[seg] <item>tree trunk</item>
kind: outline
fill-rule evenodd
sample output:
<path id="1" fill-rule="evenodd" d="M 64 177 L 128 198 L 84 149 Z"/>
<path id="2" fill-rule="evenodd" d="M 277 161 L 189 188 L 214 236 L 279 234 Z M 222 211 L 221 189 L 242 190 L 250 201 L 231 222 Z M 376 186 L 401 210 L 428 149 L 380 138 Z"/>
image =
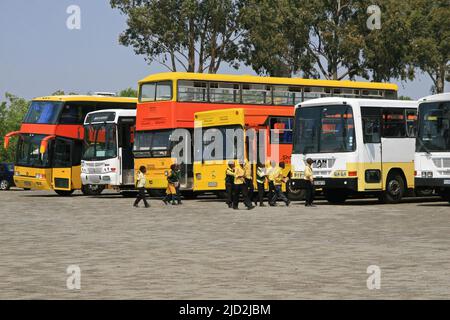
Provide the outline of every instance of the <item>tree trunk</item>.
<path id="1" fill-rule="evenodd" d="M 436 94 L 444 93 L 445 86 L 446 70 L 446 64 L 441 64 L 437 73 L 435 87 Z"/>
<path id="2" fill-rule="evenodd" d="M 188 51 L 188 72 L 195 72 L 195 22 L 193 18 L 189 18 L 189 30 Z"/>

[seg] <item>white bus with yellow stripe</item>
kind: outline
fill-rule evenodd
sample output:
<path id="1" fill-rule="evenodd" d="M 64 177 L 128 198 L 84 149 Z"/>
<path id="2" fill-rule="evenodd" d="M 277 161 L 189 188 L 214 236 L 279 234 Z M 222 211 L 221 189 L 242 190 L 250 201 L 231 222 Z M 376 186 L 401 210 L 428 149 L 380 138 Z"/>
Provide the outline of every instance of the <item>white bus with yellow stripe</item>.
<path id="1" fill-rule="evenodd" d="M 321 188 L 327 200 L 332 203 L 343 203 L 351 195 L 357 193 L 370 193 L 378 195 L 381 201 L 388 203 L 398 203 L 409 189 L 414 189 L 414 166 L 417 111 L 417 102 L 396 100 L 329 98 L 313 100 L 296 105 L 294 125 L 293 151 L 291 160 L 292 172 L 291 187 L 300 189 L 304 187 L 303 173 L 306 159 L 310 158 L 314 161 L 313 166 L 316 187 Z"/>
<path id="2" fill-rule="evenodd" d="M 450 202 L 450 93 L 444 93 L 423 98 L 419 101 L 418 122 L 418 128 L 415 165 L 416 167 L 416 176 L 415 178 L 416 190 L 420 192 L 433 191 L 440 195 L 446 200 Z"/>

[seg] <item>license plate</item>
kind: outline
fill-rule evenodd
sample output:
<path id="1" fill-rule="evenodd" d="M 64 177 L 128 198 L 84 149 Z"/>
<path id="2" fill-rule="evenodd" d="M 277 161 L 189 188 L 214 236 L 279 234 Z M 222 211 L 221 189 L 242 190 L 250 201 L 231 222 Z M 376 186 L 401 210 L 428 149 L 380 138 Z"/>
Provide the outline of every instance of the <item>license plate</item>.
<path id="1" fill-rule="evenodd" d="M 31 182 L 29 181 L 24 181 L 24 185 L 27 186 L 31 186 Z"/>
<path id="2" fill-rule="evenodd" d="M 325 181 L 324 181 L 318 180 L 320 181 L 314 181 L 314 185 L 319 186 L 324 186 L 325 185 Z"/>
<path id="3" fill-rule="evenodd" d="M 217 182 L 208 182 L 208 187 L 217 187 Z"/>
<path id="4" fill-rule="evenodd" d="M 450 185 L 450 180 L 444 180 L 444 185 Z"/>

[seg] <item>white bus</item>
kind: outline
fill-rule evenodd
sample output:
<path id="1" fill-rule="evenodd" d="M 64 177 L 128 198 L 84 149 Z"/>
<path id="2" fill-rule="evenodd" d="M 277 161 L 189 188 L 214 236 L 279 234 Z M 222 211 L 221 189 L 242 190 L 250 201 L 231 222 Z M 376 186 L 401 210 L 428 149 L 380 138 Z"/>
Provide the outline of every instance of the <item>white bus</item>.
<path id="1" fill-rule="evenodd" d="M 131 190 L 135 188 L 134 183 L 134 165 L 133 148 L 136 117 L 136 110 L 116 109 L 118 110 L 104 110 L 93 112 L 87 114 L 84 123 L 84 145 L 81 166 L 81 176 L 82 184 L 97 185 L 101 188 L 108 186 L 121 190 Z"/>
<path id="2" fill-rule="evenodd" d="M 418 191 L 423 192 L 429 190 L 434 191 L 442 196 L 446 200 L 450 202 L 450 93 L 445 93 L 424 98 L 419 101 L 418 122 L 418 128 L 415 163 L 416 171 L 415 184 Z"/>
<path id="3" fill-rule="evenodd" d="M 293 150 L 291 161 L 291 187 L 299 189 L 304 188 L 303 176 L 306 158 L 310 158 L 314 161 L 313 166 L 316 187 L 322 189 L 327 200 L 332 203 L 343 203 L 351 194 L 359 193 L 376 194 L 383 203 L 398 203 L 409 189 L 414 189 L 414 170 L 415 132 L 417 116 L 417 102 L 394 100 L 327 98 L 320 98 L 296 105 L 294 127 Z"/>

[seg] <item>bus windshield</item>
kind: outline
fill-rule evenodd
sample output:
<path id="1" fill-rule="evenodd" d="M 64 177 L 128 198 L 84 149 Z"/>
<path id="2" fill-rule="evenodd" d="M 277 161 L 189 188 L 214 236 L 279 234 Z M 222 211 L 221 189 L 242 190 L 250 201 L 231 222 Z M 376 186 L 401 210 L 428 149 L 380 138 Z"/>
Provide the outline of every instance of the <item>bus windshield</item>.
<path id="1" fill-rule="evenodd" d="M 56 124 L 57 122 L 63 106 L 63 102 L 41 101 L 33 101 L 30 106 L 26 115 L 23 121 L 24 123 L 41 124 Z"/>
<path id="2" fill-rule="evenodd" d="M 450 102 L 434 102 L 432 103 L 422 103 L 419 107 L 419 123 L 417 143 L 417 152 L 437 152 L 450 151 Z"/>
<path id="3" fill-rule="evenodd" d="M 44 154 L 40 154 L 40 147 L 42 139 L 46 137 L 45 135 L 21 135 L 18 141 L 17 151 L 16 158 L 16 165 L 21 166 L 43 168 L 50 167 L 50 158 L 49 153 L 51 149 L 51 143 L 50 141 L 49 146 Z"/>
<path id="4" fill-rule="evenodd" d="M 133 148 L 134 153 L 135 157 L 146 157 L 150 158 L 165 157 L 169 157 L 173 143 L 170 139 L 173 132 L 173 130 L 162 130 L 158 131 L 146 131 L 136 132 L 135 136 L 135 140 Z"/>
<path id="5" fill-rule="evenodd" d="M 207 128 L 202 128 L 202 144 L 195 144 L 195 159 L 201 159 L 206 161 L 213 160 L 227 160 L 242 159 L 244 152 L 244 131 L 241 125 L 229 125 L 227 126 L 222 126 Z"/>
<path id="6" fill-rule="evenodd" d="M 83 160 L 92 161 L 104 160 L 113 158 L 117 157 L 117 141 L 116 132 L 117 134 L 116 124 L 106 123 L 100 124 L 93 124 L 85 127 L 85 134 Z"/>
<path id="7" fill-rule="evenodd" d="M 294 141 L 293 152 L 298 154 L 317 153 L 351 152 L 355 150 L 356 146 L 354 122 L 352 107 L 344 105 L 336 105 L 334 106 L 306 107 L 301 107 L 297 109 L 295 117 L 295 128 L 296 132 Z"/>

